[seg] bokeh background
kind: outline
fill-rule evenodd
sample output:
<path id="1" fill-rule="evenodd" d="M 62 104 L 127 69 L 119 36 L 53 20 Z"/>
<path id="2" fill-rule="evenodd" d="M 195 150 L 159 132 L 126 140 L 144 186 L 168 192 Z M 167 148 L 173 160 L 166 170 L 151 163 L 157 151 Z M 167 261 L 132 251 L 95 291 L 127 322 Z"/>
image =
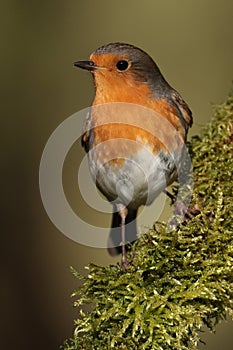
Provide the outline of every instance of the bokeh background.
<path id="1" fill-rule="evenodd" d="M 196 134 L 212 117 L 212 103 L 217 104 L 223 102 L 231 88 L 233 75 L 233 0 L 181 0 L 113 1 L 101 0 L 97 1 L 53 0 L 48 1 L 2 0 L 0 5 L 1 85 L 1 205 L 1 302 L 0 349 L 34 349 L 53 350 L 58 349 L 65 339 L 72 336 L 73 320 L 78 314 L 72 306 L 70 295 L 78 283 L 68 270 L 71 265 L 84 274 L 84 267 L 90 262 L 105 264 L 113 262 L 104 249 L 96 249 L 80 245 L 70 240 L 57 230 L 50 221 L 43 207 L 39 193 L 38 174 L 41 155 L 46 142 L 56 127 L 71 114 L 90 105 L 94 92 L 90 75 L 73 67 L 71 62 L 86 58 L 99 46 L 109 42 L 122 41 L 134 44 L 144 49 L 153 57 L 172 86 L 178 90 L 189 104 L 194 114 L 194 125 L 190 134 Z M 203 338 L 208 345 L 199 349 L 232 349 L 233 337 L 233 324 L 224 322 L 217 327 L 216 334 L 204 333 Z M 77 154 L 73 153 L 67 161 L 66 182 L 67 192 L 71 202 L 82 212 L 82 207 L 75 197 L 75 181 L 77 162 L 83 151 L 77 145 Z M 109 225 L 109 217 L 96 217 L 88 218 Z"/>

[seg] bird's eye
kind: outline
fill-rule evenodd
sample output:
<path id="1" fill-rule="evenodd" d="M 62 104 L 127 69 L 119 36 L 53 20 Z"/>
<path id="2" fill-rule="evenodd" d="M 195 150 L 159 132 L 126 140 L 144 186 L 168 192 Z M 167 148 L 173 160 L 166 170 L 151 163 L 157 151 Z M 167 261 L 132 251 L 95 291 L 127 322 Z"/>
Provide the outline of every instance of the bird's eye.
<path id="1" fill-rule="evenodd" d="M 121 60 L 117 62 L 116 66 L 119 71 L 125 71 L 128 67 L 129 65 L 127 61 L 125 60 Z"/>

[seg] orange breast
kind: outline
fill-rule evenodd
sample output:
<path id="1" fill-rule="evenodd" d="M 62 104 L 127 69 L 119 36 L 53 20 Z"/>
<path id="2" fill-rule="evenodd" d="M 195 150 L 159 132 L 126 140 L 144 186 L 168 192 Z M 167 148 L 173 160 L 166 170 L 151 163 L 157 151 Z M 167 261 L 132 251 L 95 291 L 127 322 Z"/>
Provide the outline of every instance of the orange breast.
<path id="1" fill-rule="evenodd" d="M 129 154 L 136 154 L 142 146 L 148 148 L 155 155 L 160 151 L 164 151 L 172 154 L 183 147 L 183 138 L 175 124 L 178 118 L 172 111 L 165 100 L 157 100 L 157 103 L 151 101 L 150 107 L 134 103 L 116 102 L 100 104 L 92 106 L 92 124 L 94 136 L 94 146 L 102 144 L 101 149 L 102 154 L 107 153 L 109 158 L 120 163 Z M 108 141 L 117 139 L 122 140 L 117 143 Z M 128 143 L 126 140 L 134 141 Z"/>
<path id="2" fill-rule="evenodd" d="M 100 105 L 108 103 L 125 103 L 134 104 L 138 106 L 143 106 L 153 111 L 161 116 L 161 118 L 165 118 L 180 134 L 183 139 L 185 138 L 184 131 L 180 122 L 177 112 L 176 107 L 168 102 L 165 98 L 158 98 L 157 100 L 155 95 L 150 89 L 148 85 L 144 83 L 139 84 L 135 84 L 135 82 L 131 76 L 122 77 L 118 85 L 117 78 L 112 80 L 110 75 L 107 80 L 104 72 L 100 72 L 95 78 L 96 82 L 96 93 L 95 98 L 93 102 L 93 106 Z M 116 132 L 116 136 L 119 131 L 113 129 L 109 131 L 111 134 Z M 145 117 L 141 116 L 142 120 L 141 127 L 145 121 Z M 100 112 L 96 118 L 100 118 L 100 121 L 102 117 Z M 133 113 L 131 113 L 131 119 L 134 120 L 135 119 Z M 114 109 L 117 115 L 118 113 L 114 105 Z M 131 133 L 130 131 L 129 131 L 129 138 Z"/>

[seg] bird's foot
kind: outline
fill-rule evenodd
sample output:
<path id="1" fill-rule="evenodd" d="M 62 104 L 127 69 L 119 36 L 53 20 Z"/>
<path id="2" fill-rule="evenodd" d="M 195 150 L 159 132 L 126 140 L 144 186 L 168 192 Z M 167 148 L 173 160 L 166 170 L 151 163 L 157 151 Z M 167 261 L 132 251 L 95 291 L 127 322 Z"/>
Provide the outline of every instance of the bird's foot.
<path id="1" fill-rule="evenodd" d="M 123 272 L 126 272 L 128 264 L 127 259 L 122 260 L 124 259 L 122 257 L 121 263 L 121 267 Z"/>
<path id="2" fill-rule="evenodd" d="M 172 230 L 176 229 L 177 227 L 178 226 L 183 225 L 187 225 L 188 222 L 196 216 L 201 213 L 199 206 L 197 204 L 192 208 L 187 208 L 185 204 L 182 201 L 178 200 L 175 203 L 174 213 L 174 217 L 168 222 L 168 228 Z"/>
<path id="3" fill-rule="evenodd" d="M 182 216 L 183 217 L 187 220 L 191 219 L 195 216 L 199 214 L 200 214 L 200 210 L 197 204 L 192 208 L 187 208 L 184 202 L 177 200 L 175 204 L 174 213 L 176 215 Z"/>
<path id="4" fill-rule="evenodd" d="M 124 272 L 126 272 L 128 266 L 134 266 L 134 260 L 136 256 L 137 252 L 136 250 L 132 253 L 132 257 L 128 262 L 128 259 L 123 259 L 123 256 L 121 262 L 121 267 Z"/>
<path id="5" fill-rule="evenodd" d="M 184 225 L 188 223 L 189 220 L 193 219 L 193 218 L 201 213 L 200 209 L 197 204 L 192 208 L 188 208 L 185 214 L 183 223 Z"/>

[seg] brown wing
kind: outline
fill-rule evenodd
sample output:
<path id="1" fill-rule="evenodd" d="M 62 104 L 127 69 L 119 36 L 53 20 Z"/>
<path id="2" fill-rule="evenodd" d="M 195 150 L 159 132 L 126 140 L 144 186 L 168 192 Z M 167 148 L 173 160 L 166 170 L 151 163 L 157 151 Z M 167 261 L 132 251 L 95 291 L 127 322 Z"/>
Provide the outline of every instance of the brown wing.
<path id="1" fill-rule="evenodd" d="M 84 148 L 86 152 L 88 152 L 90 148 L 90 144 L 91 130 L 91 111 L 89 110 L 88 112 L 84 123 L 82 135 L 81 142 L 82 147 Z"/>
<path id="2" fill-rule="evenodd" d="M 187 132 L 189 127 L 191 127 L 193 122 L 192 113 L 188 106 L 177 91 L 176 90 L 172 90 L 171 96 L 172 100 L 176 107 L 178 112 L 180 121 L 184 128 L 187 134 Z"/>

